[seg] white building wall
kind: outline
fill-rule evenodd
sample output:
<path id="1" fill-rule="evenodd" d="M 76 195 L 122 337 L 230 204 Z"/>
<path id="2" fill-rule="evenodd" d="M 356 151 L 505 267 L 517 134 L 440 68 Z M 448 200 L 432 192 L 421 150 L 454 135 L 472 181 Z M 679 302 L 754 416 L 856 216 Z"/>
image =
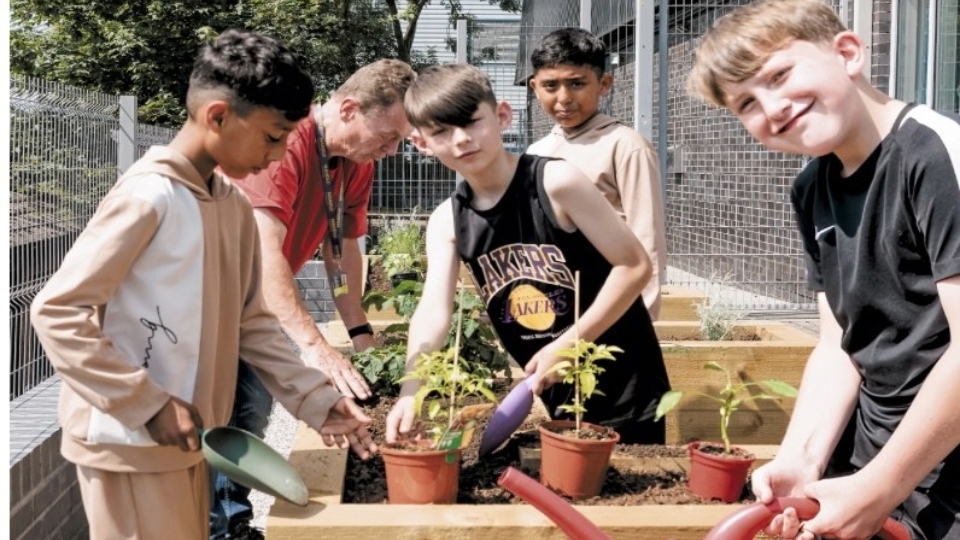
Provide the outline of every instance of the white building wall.
<path id="1" fill-rule="evenodd" d="M 516 55 L 519 37 L 520 12 L 512 13 L 500 10 L 496 5 L 491 5 L 485 0 L 462 0 L 463 11 L 473 16 L 485 28 L 473 46 L 487 47 L 496 46 L 498 51 L 498 59 L 481 63 L 481 67 L 489 76 L 498 99 L 508 101 L 515 111 L 515 117 L 526 109 L 526 88 L 513 85 L 517 60 Z M 447 8 L 441 4 L 439 0 L 433 0 L 422 12 L 417 24 L 417 30 L 412 49 L 425 52 L 432 46 L 440 63 L 456 62 L 455 53 L 447 48 L 446 39 L 456 39 L 456 24 L 449 24 Z M 515 31 L 498 27 L 493 23 L 514 22 L 517 26 Z M 397 5 L 402 10 L 406 3 L 400 0 Z M 515 118 L 513 130 L 518 125 Z"/>

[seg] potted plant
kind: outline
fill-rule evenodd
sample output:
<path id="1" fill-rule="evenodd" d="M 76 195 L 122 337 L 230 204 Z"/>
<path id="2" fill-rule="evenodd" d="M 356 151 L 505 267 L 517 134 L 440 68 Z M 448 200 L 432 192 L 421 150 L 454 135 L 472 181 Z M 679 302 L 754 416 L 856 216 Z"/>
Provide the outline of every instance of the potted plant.
<path id="1" fill-rule="evenodd" d="M 719 404 L 721 443 L 694 441 L 688 444 L 691 459 L 688 486 L 692 492 L 706 499 L 716 498 L 728 503 L 739 499 L 749 470 L 755 458 L 743 449 L 731 445 L 727 431 L 731 415 L 744 403 L 761 400 L 775 400 L 781 397 L 793 398 L 797 396 L 797 388 L 787 383 L 773 378 L 757 382 L 734 382 L 733 373 L 716 361 L 704 363 L 703 368 L 724 373 L 725 385 L 714 395 L 698 392 L 692 392 Z M 656 411 L 656 420 L 661 419 L 679 404 L 684 394 L 683 390 L 672 390 L 662 395 Z M 764 393 L 764 388 L 772 394 Z"/>
<path id="2" fill-rule="evenodd" d="M 541 483 L 574 499 L 585 499 L 599 494 L 613 450 L 620 437 L 614 430 L 582 421 L 582 414 L 586 412 L 585 401 L 595 394 L 604 395 L 596 386 L 597 378 L 605 370 L 598 362 L 602 360 L 615 360 L 614 353 L 623 353 L 621 348 L 614 346 L 599 345 L 578 338 L 572 347 L 559 351 L 560 355 L 570 359 L 559 362 L 550 368 L 547 373 L 556 372 L 560 374 L 562 382 L 574 385 L 573 402 L 559 408 L 574 415 L 574 421 L 555 420 L 543 423 L 539 428 L 541 443 Z"/>
<path id="3" fill-rule="evenodd" d="M 481 374 L 467 370 L 459 353 L 462 316 L 458 316 L 456 339 L 453 347 L 420 356 L 416 360 L 415 369 L 400 379 L 402 381 L 415 379 L 423 382 L 414 397 L 414 408 L 429 438 L 384 445 L 381 449 L 386 470 L 388 497 L 390 504 L 451 504 L 456 502 L 461 448 L 469 444 L 477 419 L 491 410 L 497 399 L 489 385 L 489 380 Z M 465 406 L 463 398 L 477 396 L 490 402 Z"/>
<path id="4" fill-rule="evenodd" d="M 392 286 L 396 287 L 404 281 L 420 281 L 424 274 L 426 261 L 425 252 L 425 239 L 421 224 L 421 223 L 412 217 L 392 220 L 379 232 L 376 247 L 371 250 L 374 254 L 380 255 L 383 268 L 390 280 Z"/>

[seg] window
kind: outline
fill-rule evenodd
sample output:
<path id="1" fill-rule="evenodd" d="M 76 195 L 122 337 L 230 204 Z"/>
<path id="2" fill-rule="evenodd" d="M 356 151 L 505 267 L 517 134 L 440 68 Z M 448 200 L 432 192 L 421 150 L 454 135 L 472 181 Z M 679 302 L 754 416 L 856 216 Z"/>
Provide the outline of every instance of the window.
<path id="1" fill-rule="evenodd" d="M 958 64 L 960 45 L 960 0 L 898 0 L 896 11 L 897 15 L 895 37 L 896 41 L 895 80 L 895 97 L 910 102 L 924 103 L 942 111 L 960 112 L 960 68 Z"/>

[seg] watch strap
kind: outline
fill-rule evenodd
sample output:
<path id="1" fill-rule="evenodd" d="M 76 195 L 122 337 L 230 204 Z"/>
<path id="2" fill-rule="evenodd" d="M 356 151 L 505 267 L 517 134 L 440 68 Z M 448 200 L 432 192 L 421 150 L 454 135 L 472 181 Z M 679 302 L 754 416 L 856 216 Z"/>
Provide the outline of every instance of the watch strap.
<path id="1" fill-rule="evenodd" d="M 368 334 L 373 335 L 374 333 L 372 326 L 368 322 L 346 330 L 348 334 L 351 339 L 363 334 Z"/>

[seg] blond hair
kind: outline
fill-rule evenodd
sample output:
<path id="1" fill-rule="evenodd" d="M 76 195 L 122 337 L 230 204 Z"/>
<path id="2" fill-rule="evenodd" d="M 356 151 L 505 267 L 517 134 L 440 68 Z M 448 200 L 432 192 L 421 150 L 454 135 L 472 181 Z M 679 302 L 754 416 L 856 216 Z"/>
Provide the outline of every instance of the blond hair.
<path id="1" fill-rule="evenodd" d="M 720 18 L 704 36 L 696 51 L 694 66 L 687 82 L 688 92 L 718 106 L 727 107 L 723 85 L 739 83 L 755 75 L 770 56 L 791 42 L 799 40 L 815 43 L 830 43 L 836 35 L 847 30 L 833 9 L 820 0 L 760 0 L 743 6 Z"/>
<path id="2" fill-rule="evenodd" d="M 417 76 L 415 71 L 403 61 L 392 59 L 383 59 L 364 66 L 352 74 L 330 97 L 334 100 L 341 100 L 349 97 L 358 101 L 361 110 L 366 112 L 372 109 L 387 109 L 397 102 L 402 103 L 404 95 Z"/>
<path id="3" fill-rule="evenodd" d="M 406 95 L 404 102 L 405 111 L 409 122 L 415 127 L 429 127 L 441 124 L 462 127 L 468 125 L 481 103 L 487 103 L 496 108 L 497 102 L 488 77 L 480 70 L 470 64 L 445 64 L 429 66 L 422 71 Z"/>

